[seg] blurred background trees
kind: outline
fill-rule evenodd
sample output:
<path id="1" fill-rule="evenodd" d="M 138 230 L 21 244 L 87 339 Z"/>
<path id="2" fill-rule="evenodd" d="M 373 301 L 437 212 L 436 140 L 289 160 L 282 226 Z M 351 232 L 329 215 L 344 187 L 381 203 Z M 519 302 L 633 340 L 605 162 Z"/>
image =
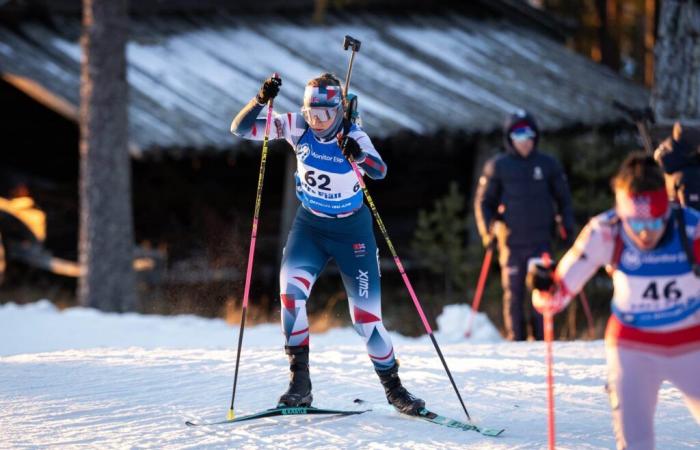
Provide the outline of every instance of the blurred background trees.
<path id="1" fill-rule="evenodd" d="M 654 70 L 654 45 L 659 14 L 660 0 L 528 0 L 532 5 L 546 10 L 558 16 L 576 31 L 568 43 L 573 49 L 619 72 L 627 77 L 651 86 L 653 82 Z"/>

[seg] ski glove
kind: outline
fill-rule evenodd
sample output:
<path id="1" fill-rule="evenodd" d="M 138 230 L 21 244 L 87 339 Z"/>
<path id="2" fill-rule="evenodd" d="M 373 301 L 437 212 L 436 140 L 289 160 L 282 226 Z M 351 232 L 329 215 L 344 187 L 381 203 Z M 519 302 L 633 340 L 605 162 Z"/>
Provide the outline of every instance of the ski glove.
<path id="1" fill-rule="evenodd" d="M 341 142 L 341 149 L 343 154 L 348 160 L 352 157 L 353 160 L 357 162 L 361 162 L 360 160 L 362 159 L 363 153 L 359 145 L 356 140 L 346 135 Z"/>
<path id="2" fill-rule="evenodd" d="M 532 290 L 532 303 L 535 310 L 541 314 L 556 314 L 565 308 L 571 299 L 565 286 L 556 282 L 554 275 L 554 269 L 556 265 L 550 260 L 548 255 L 544 254 L 542 258 L 530 258 L 528 261 L 528 272 L 526 278 L 526 284 L 528 288 Z"/>
<path id="3" fill-rule="evenodd" d="M 526 285 L 530 290 L 549 291 L 555 286 L 554 273 L 554 264 L 547 262 L 542 258 L 530 258 L 528 261 L 528 272 L 526 278 Z"/>
<path id="4" fill-rule="evenodd" d="M 270 77 L 264 82 L 256 96 L 256 101 L 260 104 L 266 104 L 270 100 L 275 98 L 279 92 L 282 82 L 281 78 L 275 77 Z"/>

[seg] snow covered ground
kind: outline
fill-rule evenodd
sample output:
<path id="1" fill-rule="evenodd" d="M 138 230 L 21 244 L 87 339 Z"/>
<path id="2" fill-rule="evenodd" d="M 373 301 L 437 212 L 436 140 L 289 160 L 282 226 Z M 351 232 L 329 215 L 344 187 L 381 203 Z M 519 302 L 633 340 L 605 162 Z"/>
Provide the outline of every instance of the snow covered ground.
<path id="1" fill-rule="evenodd" d="M 472 417 L 483 426 L 507 428 L 501 437 L 491 438 L 467 431 L 454 430 L 402 416 L 382 406 L 383 394 L 361 341 L 352 329 L 337 329 L 311 337 L 311 368 L 316 407 L 354 409 L 352 399 L 360 397 L 377 403 L 374 411 L 354 417 L 300 416 L 267 419 L 231 426 L 188 428 L 184 420 L 223 420 L 230 402 L 237 330 L 221 321 L 188 316 L 170 317 L 106 314 L 79 308 L 57 311 L 48 301 L 24 306 L 0 305 L 0 448 L 336 448 L 415 448 L 534 449 L 547 447 L 544 348 L 542 343 L 504 343 L 484 316 L 477 316 L 472 341 L 461 339 L 468 314 L 466 306 L 449 306 L 439 319 L 437 337 Z M 605 365 L 602 342 L 555 343 L 555 365 L 558 447 L 573 449 L 614 448 L 607 397 L 604 391 Z M 235 411 L 240 415 L 271 407 L 286 387 L 287 369 L 279 326 L 270 324 L 246 329 Z M 394 335 L 395 346 L 402 363 L 401 377 L 412 392 L 423 397 L 433 410 L 462 420 L 464 415 L 428 337 L 412 339 Z M 700 448 L 700 428 L 694 422 L 675 387 L 663 385 L 656 417 L 657 445 L 659 449 Z"/>

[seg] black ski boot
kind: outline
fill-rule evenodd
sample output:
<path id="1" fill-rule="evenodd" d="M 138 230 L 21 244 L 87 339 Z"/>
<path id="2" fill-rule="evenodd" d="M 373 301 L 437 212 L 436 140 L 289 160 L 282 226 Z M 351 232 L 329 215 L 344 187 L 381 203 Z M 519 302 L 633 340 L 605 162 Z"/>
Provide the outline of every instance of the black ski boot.
<path id="1" fill-rule="evenodd" d="M 375 369 L 385 390 L 388 403 L 395 407 L 399 412 L 410 415 L 418 415 L 420 410 L 425 407 L 425 401 L 415 397 L 411 394 L 403 387 L 398 374 L 398 362 L 395 362 L 394 366 L 385 370 L 379 370 Z"/>
<path id="2" fill-rule="evenodd" d="M 311 386 L 309 371 L 309 346 L 285 346 L 285 352 L 288 356 L 290 365 L 290 381 L 288 389 L 279 399 L 278 406 L 291 406 L 295 407 L 302 406 L 310 406 L 313 399 L 311 392 L 312 384 Z"/>

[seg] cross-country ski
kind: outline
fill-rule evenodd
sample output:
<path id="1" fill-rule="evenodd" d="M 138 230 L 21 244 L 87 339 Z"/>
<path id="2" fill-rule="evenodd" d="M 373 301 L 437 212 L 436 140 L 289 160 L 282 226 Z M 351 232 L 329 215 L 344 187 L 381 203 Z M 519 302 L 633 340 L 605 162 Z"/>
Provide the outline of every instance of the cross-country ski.
<path id="1" fill-rule="evenodd" d="M 232 424 L 259 419 L 280 416 L 318 415 L 332 415 L 345 416 L 361 414 L 371 410 L 338 410 L 310 407 L 289 407 L 285 406 L 265 410 L 260 412 L 234 418 L 234 419 L 210 422 L 205 422 L 185 421 L 186 426 L 206 426 Z"/>
<path id="2" fill-rule="evenodd" d="M 482 427 L 474 424 L 446 417 L 424 408 L 420 408 L 417 415 L 403 415 L 407 418 L 426 420 L 427 421 L 439 425 L 466 431 L 474 431 L 484 435 L 485 436 L 496 437 L 501 435 L 506 430 L 502 428 L 500 429 Z M 361 399 L 355 399 L 354 402 L 360 405 L 367 405 L 370 403 L 365 400 Z M 378 409 L 386 409 L 384 408 L 375 408 Z"/>

